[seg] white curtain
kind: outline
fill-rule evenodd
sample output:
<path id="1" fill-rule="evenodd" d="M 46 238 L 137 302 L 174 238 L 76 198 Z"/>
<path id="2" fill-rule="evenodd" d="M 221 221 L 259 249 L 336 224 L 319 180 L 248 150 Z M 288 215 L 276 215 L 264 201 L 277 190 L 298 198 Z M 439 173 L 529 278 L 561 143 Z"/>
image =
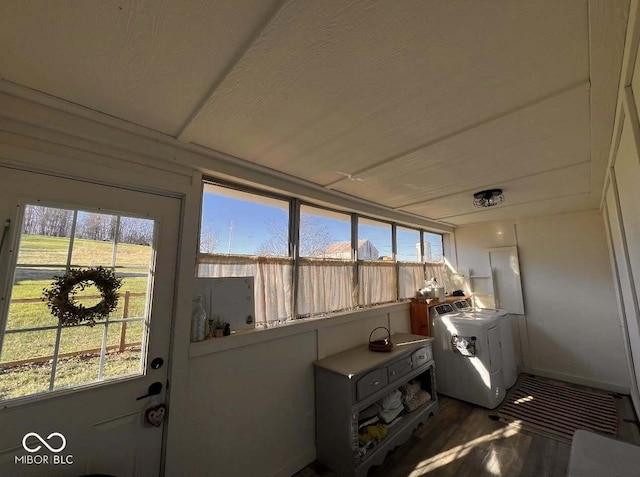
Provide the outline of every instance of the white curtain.
<path id="1" fill-rule="evenodd" d="M 300 258 L 298 264 L 297 314 L 302 317 L 314 316 L 319 314 L 353 309 L 355 305 L 354 274 L 354 262 L 337 260 Z"/>
<path id="2" fill-rule="evenodd" d="M 359 281 L 359 296 L 358 300 L 360 305 L 365 306 L 396 301 L 397 297 L 395 263 L 382 261 L 376 262 L 363 261 L 359 263 L 358 267 Z"/>
<path id="3" fill-rule="evenodd" d="M 446 291 L 453 292 L 452 286 L 451 275 L 451 271 L 442 261 L 437 263 L 426 263 L 426 280 L 431 280 L 432 278 L 436 278 L 439 286 L 444 286 Z"/>
<path id="4" fill-rule="evenodd" d="M 406 262 L 398 262 L 399 274 L 398 278 L 399 282 L 399 299 L 415 298 L 416 291 L 424 286 L 425 274 L 425 268 L 424 263 Z"/>
<path id="5" fill-rule="evenodd" d="M 198 276 L 215 278 L 226 277 L 254 277 L 254 290 L 256 326 L 273 325 L 283 323 L 292 318 L 292 298 L 291 291 L 293 262 L 288 258 L 237 256 L 206 254 L 198 254 Z"/>

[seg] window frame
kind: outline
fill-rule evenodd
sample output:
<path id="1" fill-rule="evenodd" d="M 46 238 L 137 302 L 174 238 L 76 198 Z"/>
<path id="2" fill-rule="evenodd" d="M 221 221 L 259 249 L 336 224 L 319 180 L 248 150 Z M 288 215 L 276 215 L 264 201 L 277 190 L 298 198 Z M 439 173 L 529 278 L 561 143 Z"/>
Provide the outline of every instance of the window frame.
<path id="1" fill-rule="evenodd" d="M 389 225 L 391 229 L 392 260 L 395 270 L 396 300 L 387 304 L 405 302 L 408 298 L 400 299 L 399 271 L 400 263 L 397 258 L 397 227 L 401 227 L 419 232 L 420 240 L 420 262 L 414 262 L 422 266 L 425 277 L 427 264 L 445 263 L 445 237 L 443 233 L 434 231 L 406 222 L 399 222 L 389 219 L 375 217 L 352 210 L 329 206 L 304 199 L 275 192 L 267 191 L 254 186 L 247 186 L 209 176 L 202 176 L 202 201 L 204 197 L 204 186 L 208 184 L 258 196 L 285 201 L 289 203 L 289 223 L 288 227 L 289 255 L 293 264 L 291 290 L 291 299 L 292 321 L 315 317 L 319 315 L 327 316 L 340 311 L 326 311 L 309 316 L 299 317 L 298 312 L 299 271 L 300 259 L 310 258 L 299 256 L 300 238 L 301 207 L 305 206 L 351 216 L 351 259 L 335 259 L 336 261 L 353 262 L 353 285 L 355 290 L 359 290 L 359 270 L 360 264 L 366 262 L 358 257 L 358 229 L 360 218 Z M 427 233 L 440 236 L 442 245 L 442 262 L 426 262 L 424 241 Z M 203 224 L 201 202 L 200 209 L 200 217 L 198 233 L 198 255 L 202 254 L 200 250 L 201 235 Z M 360 297 L 356 296 L 355 303 L 356 309 L 365 309 L 370 307 L 359 305 Z M 227 255 L 214 253 L 206 255 Z M 196 261 L 196 277 L 197 273 L 198 259 Z"/>
<path id="2" fill-rule="evenodd" d="M 48 389 L 21 396 L 2 399 L 0 403 L 6 407 L 19 403 L 33 402 L 92 389 L 115 383 L 143 378 L 148 372 L 145 364 L 148 359 L 148 351 L 150 316 L 154 275 L 156 267 L 156 258 L 155 254 L 158 244 L 159 222 L 146 215 L 106 208 L 94 207 L 47 200 L 27 200 L 19 200 L 19 211 L 16 220 L 17 228 L 10 244 L 15 253 L 10 261 L 3 292 L 8 298 L 0 310 L 0 358 L 1 360 L 6 336 L 34 332 L 55 331 L 55 342 L 51 357 L 51 368 Z M 66 329 L 82 328 L 88 325 L 65 327 L 59 322 L 54 325 L 13 329 L 8 329 L 10 309 L 13 301 L 16 273 L 19 267 L 31 266 L 64 268 L 66 274 L 71 268 L 85 268 L 89 266 L 72 263 L 75 242 L 77 233 L 78 217 L 80 213 L 84 213 L 115 216 L 116 222 L 113 240 L 109 241 L 113 247 L 111 265 L 105 268 L 116 270 L 120 268 L 130 268 L 116 265 L 119 240 L 121 230 L 122 218 L 127 218 L 149 220 L 153 222 L 153 231 L 150 244 L 151 254 L 149 258 L 148 279 L 145 294 L 145 315 L 140 317 L 113 318 L 109 316 L 94 325 L 103 327 L 99 361 L 99 373 L 96 379 L 60 387 L 56 387 L 56 376 L 60 358 L 62 331 Z M 24 234 L 26 211 L 29 206 L 71 211 L 72 217 L 68 238 L 67 255 L 64 264 L 47 263 L 43 264 L 20 263 L 20 249 Z M 138 372 L 105 377 L 104 372 L 108 342 L 109 324 L 138 323 L 143 323 L 140 347 L 141 347 Z"/>

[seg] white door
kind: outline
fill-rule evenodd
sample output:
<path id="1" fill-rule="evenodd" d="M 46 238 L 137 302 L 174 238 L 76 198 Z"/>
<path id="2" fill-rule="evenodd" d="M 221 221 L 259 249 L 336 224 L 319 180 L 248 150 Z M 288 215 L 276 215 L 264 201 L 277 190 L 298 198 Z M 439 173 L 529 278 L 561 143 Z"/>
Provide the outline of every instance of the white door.
<path id="1" fill-rule="evenodd" d="M 0 240 L 4 234 L 0 264 L 0 476 L 79 476 L 92 473 L 123 477 L 160 475 L 163 425 L 153 426 L 144 419 L 146 411 L 165 402 L 181 202 L 174 198 L 0 167 Z M 93 269 L 99 265 L 114 271 L 122 280 L 117 308 L 94 326 L 61 326 L 42 299 L 43 288 L 50 288 L 54 276 L 63 276 L 70 268 Z M 84 291 L 77 289 L 76 303 L 91 308 L 103 298 L 96 286 L 88 286 Z M 142 399 L 154 382 L 160 393 Z M 152 417 L 160 417 L 163 411 L 159 410 Z"/>

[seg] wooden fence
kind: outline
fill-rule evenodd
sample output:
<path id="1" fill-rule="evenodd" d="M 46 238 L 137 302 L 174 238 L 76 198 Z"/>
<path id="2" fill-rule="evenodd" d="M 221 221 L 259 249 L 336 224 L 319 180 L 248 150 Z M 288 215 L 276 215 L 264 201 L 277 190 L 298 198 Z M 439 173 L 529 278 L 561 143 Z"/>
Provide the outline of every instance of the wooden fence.
<path id="1" fill-rule="evenodd" d="M 112 351 L 116 350 L 120 352 L 124 351 L 127 347 L 140 346 L 141 342 L 126 343 L 126 338 L 127 322 L 122 322 L 120 336 L 119 344 L 106 347 L 105 351 Z M 1 363 L 0 366 L 8 368 L 12 367 L 49 361 L 53 359 L 53 356 L 48 356 L 44 357 L 39 357 L 16 361 Z M 147 296 L 147 293 L 142 292 L 134 293 L 127 291 L 118 295 L 124 298 L 122 318 L 129 318 L 129 305 L 131 297 Z M 92 349 L 88 349 L 67 353 L 59 354 L 57 358 L 66 358 L 88 354 L 96 354 L 101 352 L 102 348 L 96 348 Z M 10 303 L 42 303 L 42 298 L 23 298 L 21 299 L 12 299 Z M 101 295 L 82 296 L 83 299 L 96 299 L 101 298 Z"/>

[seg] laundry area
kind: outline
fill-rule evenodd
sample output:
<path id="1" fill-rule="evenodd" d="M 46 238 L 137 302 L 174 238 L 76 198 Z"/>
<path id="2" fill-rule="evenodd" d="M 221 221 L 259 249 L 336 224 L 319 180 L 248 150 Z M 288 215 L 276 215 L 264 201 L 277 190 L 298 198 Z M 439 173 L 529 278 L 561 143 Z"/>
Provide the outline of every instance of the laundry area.
<path id="1" fill-rule="evenodd" d="M 4 0 L 0 8 L 0 476 L 21 477 L 214 477 L 629 476 L 640 468 L 640 146 L 640 0 L 418 1 L 330 0 L 167 0 L 161 1 Z"/>

